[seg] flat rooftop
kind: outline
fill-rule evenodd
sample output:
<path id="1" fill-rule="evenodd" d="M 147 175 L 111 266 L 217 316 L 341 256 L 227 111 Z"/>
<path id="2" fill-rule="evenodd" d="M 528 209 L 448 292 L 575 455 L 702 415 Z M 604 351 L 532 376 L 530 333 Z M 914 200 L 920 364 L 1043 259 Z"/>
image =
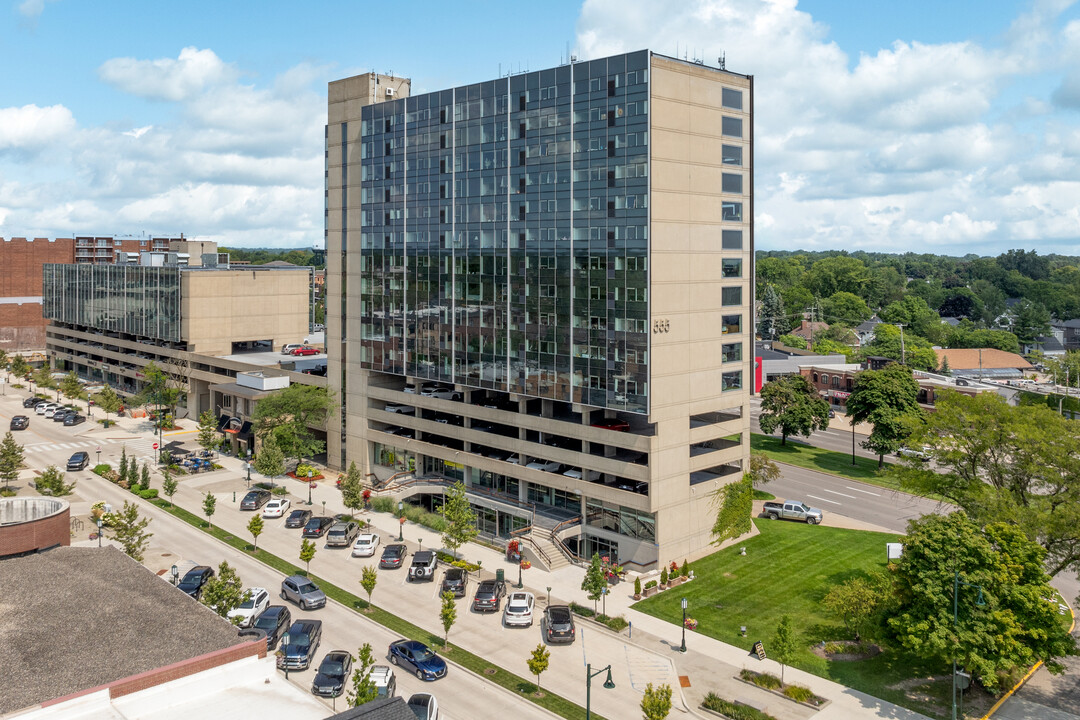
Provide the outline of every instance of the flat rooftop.
<path id="1" fill-rule="evenodd" d="M 0 636 L 5 640 L 4 688 L 0 695 L 0 715 L 242 643 L 236 628 L 114 548 L 59 547 L 45 552 L 0 560 L 0 588 L 4 588 L 0 608 Z"/>

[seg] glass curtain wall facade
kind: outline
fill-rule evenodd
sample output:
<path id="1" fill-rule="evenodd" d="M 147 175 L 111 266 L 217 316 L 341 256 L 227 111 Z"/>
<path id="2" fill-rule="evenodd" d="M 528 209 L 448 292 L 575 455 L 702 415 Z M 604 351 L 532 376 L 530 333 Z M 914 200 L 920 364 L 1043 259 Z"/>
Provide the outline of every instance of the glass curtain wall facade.
<path id="1" fill-rule="evenodd" d="M 642 51 L 364 106 L 361 131 L 360 365 L 366 369 L 641 413 L 648 412 L 648 141 L 649 53 Z"/>
<path id="2" fill-rule="evenodd" d="M 179 267 L 154 267 L 101 264 L 44 264 L 43 269 L 43 317 L 54 321 L 165 341 L 179 342 L 181 338 L 180 296 L 181 290 L 180 271 Z"/>

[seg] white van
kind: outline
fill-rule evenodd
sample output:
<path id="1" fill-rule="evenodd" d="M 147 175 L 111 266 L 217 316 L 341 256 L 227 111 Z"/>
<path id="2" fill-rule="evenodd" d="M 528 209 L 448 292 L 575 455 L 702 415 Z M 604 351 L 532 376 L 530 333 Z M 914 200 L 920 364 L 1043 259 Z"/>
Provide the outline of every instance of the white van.
<path id="1" fill-rule="evenodd" d="M 282 348 L 281 355 L 292 355 L 293 351 L 304 346 L 301 344 L 285 344 Z"/>

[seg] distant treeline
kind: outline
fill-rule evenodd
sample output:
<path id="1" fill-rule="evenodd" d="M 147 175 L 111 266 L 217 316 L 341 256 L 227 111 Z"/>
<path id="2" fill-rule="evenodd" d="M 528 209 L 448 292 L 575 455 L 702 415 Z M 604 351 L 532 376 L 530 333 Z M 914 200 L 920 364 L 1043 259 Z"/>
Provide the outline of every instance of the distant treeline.
<path id="1" fill-rule="evenodd" d="M 229 253 L 232 261 L 247 261 L 254 265 L 259 265 L 274 261 L 282 261 L 301 266 L 325 267 L 324 257 L 322 253 L 317 254 L 308 248 L 291 249 L 273 248 L 231 248 L 221 247 L 218 251 Z"/>

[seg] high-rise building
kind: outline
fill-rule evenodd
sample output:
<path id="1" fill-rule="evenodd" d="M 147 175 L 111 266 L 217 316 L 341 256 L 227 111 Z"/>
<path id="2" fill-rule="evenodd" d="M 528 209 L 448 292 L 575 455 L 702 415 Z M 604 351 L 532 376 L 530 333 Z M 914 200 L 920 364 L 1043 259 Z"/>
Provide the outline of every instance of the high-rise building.
<path id="1" fill-rule="evenodd" d="M 696 557 L 708 550 L 716 512 L 710 495 L 740 476 L 748 458 L 753 319 L 752 77 L 641 50 L 414 96 L 403 79 L 371 74 L 330 83 L 326 151 L 327 342 L 330 386 L 341 400 L 341 413 L 328 428 L 330 464 L 354 463 L 383 482 L 398 473 L 465 482 L 483 532 L 504 536 L 522 528 L 551 566 L 596 552 L 639 568 Z M 416 484 L 412 501 L 437 506 L 441 492 L 437 483 Z"/>

